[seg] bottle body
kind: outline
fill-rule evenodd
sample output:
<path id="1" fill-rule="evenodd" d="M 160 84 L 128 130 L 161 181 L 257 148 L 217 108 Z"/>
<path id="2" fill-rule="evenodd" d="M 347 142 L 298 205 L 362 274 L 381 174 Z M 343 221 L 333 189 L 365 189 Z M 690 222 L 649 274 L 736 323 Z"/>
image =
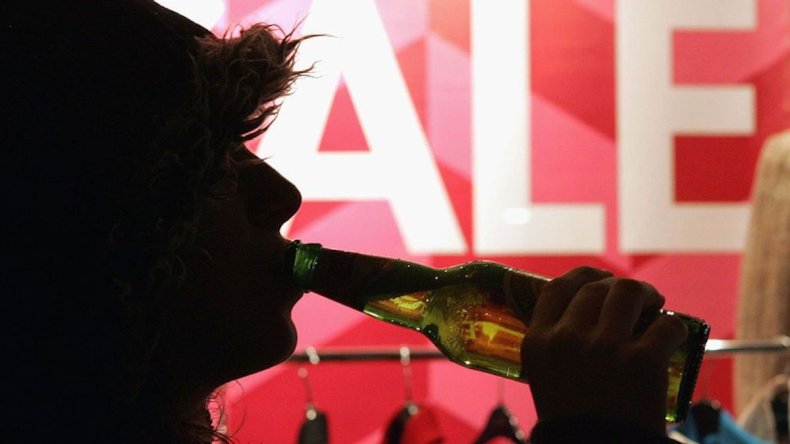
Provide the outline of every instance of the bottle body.
<path id="1" fill-rule="evenodd" d="M 316 244 L 296 244 L 296 258 L 294 264 L 294 277 L 303 289 L 315 292 L 379 319 L 418 331 L 427 336 L 448 359 L 466 367 L 521 381 L 521 344 L 528 331 L 528 320 L 541 289 L 548 279 L 491 262 L 478 261 L 444 269 L 436 269 L 398 260 L 323 249 Z M 672 356 L 668 370 L 667 421 L 676 422 L 685 418 L 700 365 L 709 328 L 703 321 L 673 312 L 662 312 L 666 315 L 677 316 L 685 322 L 689 330 L 687 342 Z"/>
<path id="2" fill-rule="evenodd" d="M 502 284 L 504 274 L 513 272 L 485 262 L 474 262 L 440 271 L 442 283 L 435 287 L 381 299 L 374 297 L 361 310 L 368 315 L 422 332 L 451 360 L 467 367 L 514 379 L 520 378 L 520 347 L 528 328 L 508 302 Z"/>

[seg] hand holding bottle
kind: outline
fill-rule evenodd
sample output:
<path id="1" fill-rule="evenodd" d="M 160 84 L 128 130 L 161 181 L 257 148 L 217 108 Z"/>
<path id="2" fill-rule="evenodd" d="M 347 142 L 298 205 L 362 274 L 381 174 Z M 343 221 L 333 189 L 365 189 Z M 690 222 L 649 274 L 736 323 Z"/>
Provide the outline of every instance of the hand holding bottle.
<path id="1" fill-rule="evenodd" d="M 645 315 L 656 315 L 665 301 L 651 285 L 633 280 L 613 277 L 609 272 L 582 266 L 546 284 L 534 309 L 529 332 L 522 345 L 522 373 L 529 381 L 540 420 L 568 417 L 588 416 L 613 419 L 633 423 L 660 433 L 664 433 L 668 376 L 667 367 L 671 356 L 685 340 L 687 333 L 684 323 L 677 318 L 661 315 L 641 333 L 639 325 Z"/>
<path id="2" fill-rule="evenodd" d="M 663 390 L 664 405 L 653 408 L 646 417 L 653 418 L 657 412 L 664 411 L 664 421 L 675 422 L 684 420 L 691 399 L 709 330 L 705 321 L 661 309 L 664 300 L 651 286 L 631 280 L 612 278 L 610 274 L 590 268 L 581 268 L 553 280 L 492 262 L 474 261 L 447 268 L 434 268 L 403 260 L 325 249 L 318 244 L 304 244 L 294 240 L 292 253 L 285 262 L 292 265 L 294 284 L 305 291 L 310 290 L 379 319 L 424 333 L 450 360 L 463 366 L 526 382 L 535 374 L 541 386 L 537 388 L 538 410 L 544 417 L 600 413 L 615 417 L 641 403 L 652 405 L 652 397 Z M 631 403 L 634 394 L 644 398 L 646 391 L 642 384 L 649 384 L 650 399 Z M 533 316 L 538 316 L 538 331 L 532 335 Z M 563 410 L 567 401 L 576 402 L 576 397 L 584 400 Z M 652 377 L 663 364 L 665 374 Z M 525 337 L 531 338 L 524 348 Z"/>

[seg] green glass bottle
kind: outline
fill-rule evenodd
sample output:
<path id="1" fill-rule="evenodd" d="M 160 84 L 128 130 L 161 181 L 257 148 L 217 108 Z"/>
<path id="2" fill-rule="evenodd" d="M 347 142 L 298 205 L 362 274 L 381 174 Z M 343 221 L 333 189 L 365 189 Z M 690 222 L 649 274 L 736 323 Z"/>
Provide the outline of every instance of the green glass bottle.
<path id="1" fill-rule="evenodd" d="M 492 262 L 476 261 L 444 269 L 437 269 L 406 261 L 322 248 L 320 244 L 305 244 L 293 241 L 293 274 L 296 284 L 304 291 L 311 291 L 379 319 L 421 332 L 431 340 L 450 360 L 466 367 L 521 381 L 521 343 L 529 327 L 521 320 L 529 320 L 540 290 L 549 279 Z M 709 327 L 704 321 L 674 312 L 662 311 L 664 315 L 676 316 L 686 323 L 689 333 L 687 341 L 670 359 L 666 420 L 671 423 L 685 420 L 709 333 Z"/>

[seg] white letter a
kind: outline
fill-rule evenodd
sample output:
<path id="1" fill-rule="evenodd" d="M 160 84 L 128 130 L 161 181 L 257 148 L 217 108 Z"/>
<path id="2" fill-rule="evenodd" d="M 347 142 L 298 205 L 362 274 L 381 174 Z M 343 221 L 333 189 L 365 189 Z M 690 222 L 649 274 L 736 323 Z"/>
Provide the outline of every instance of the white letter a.
<path id="1" fill-rule="evenodd" d="M 294 86 L 294 93 L 283 102 L 278 118 L 265 135 L 258 150 L 259 154 L 270 158 L 269 162 L 300 189 L 305 200 L 387 200 L 390 205 L 408 250 L 412 254 L 458 254 L 466 252 L 466 245 L 393 51 L 373 0 L 344 0 L 342 8 L 331 0 L 315 0 L 303 28 L 303 34 L 329 34 L 305 41 L 301 47 L 295 69 L 305 69 L 318 60 L 312 76 L 299 79 Z M 319 147 L 341 74 L 345 80 L 369 148 L 369 152 L 319 152 Z"/>

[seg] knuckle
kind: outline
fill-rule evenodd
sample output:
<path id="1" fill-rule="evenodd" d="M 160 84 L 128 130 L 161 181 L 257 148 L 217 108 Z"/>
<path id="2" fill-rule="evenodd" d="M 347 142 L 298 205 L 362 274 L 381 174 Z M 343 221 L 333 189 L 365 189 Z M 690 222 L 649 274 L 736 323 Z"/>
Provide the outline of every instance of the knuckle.
<path id="1" fill-rule="evenodd" d="M 604 294 L 608 292 L 611 285 L 610 281 L 605 279 L 586 283 L 580 289 L 579 293 L 588 294 Z"/>
<path id="2" fill-rule="evenodd" d="M 614 292 L 625 294 L 642 293 L 650 290 L 649 286 L 645 282 L 633 279 L 627 278 L 623 278 L 617 280 L 612 287 Z"/>
<path id="3" fill-rule="evenodd" d="M 541 293 L 552 294 L 562 294 L 572 290 L 573 286 L 571 281 L 570 281 L 564 277 L 559 277 L 550 281 L 543 289 Z"/>
<path id="4" fill-rule="evenodd" d="M 611 274 L 601 269 L 589 266 L 581 266 L 572 270 L 569 274 L 572 274 L 580 279 L 598 280 Z"/>
<path id="5" fill-rule="evenodd" d="M 632 279 L 624 278 L 618 280 L 612 284 L 611 295 L 619 300 L 641 300 L 643 304 L 660 307 L 664 303 L 664 299 L 651 284 L 643 281 Z"/>
<path id="6" fill-rule="evenodd" d="M 546 285 L 546 290 L 560 291 L 578 287 L 583 284 L 599 280 L 609 275 L 608 273 L 600 269 L 588 266 L 582 266 L 573 269 L 559 277 L 552 280 Z"/>

